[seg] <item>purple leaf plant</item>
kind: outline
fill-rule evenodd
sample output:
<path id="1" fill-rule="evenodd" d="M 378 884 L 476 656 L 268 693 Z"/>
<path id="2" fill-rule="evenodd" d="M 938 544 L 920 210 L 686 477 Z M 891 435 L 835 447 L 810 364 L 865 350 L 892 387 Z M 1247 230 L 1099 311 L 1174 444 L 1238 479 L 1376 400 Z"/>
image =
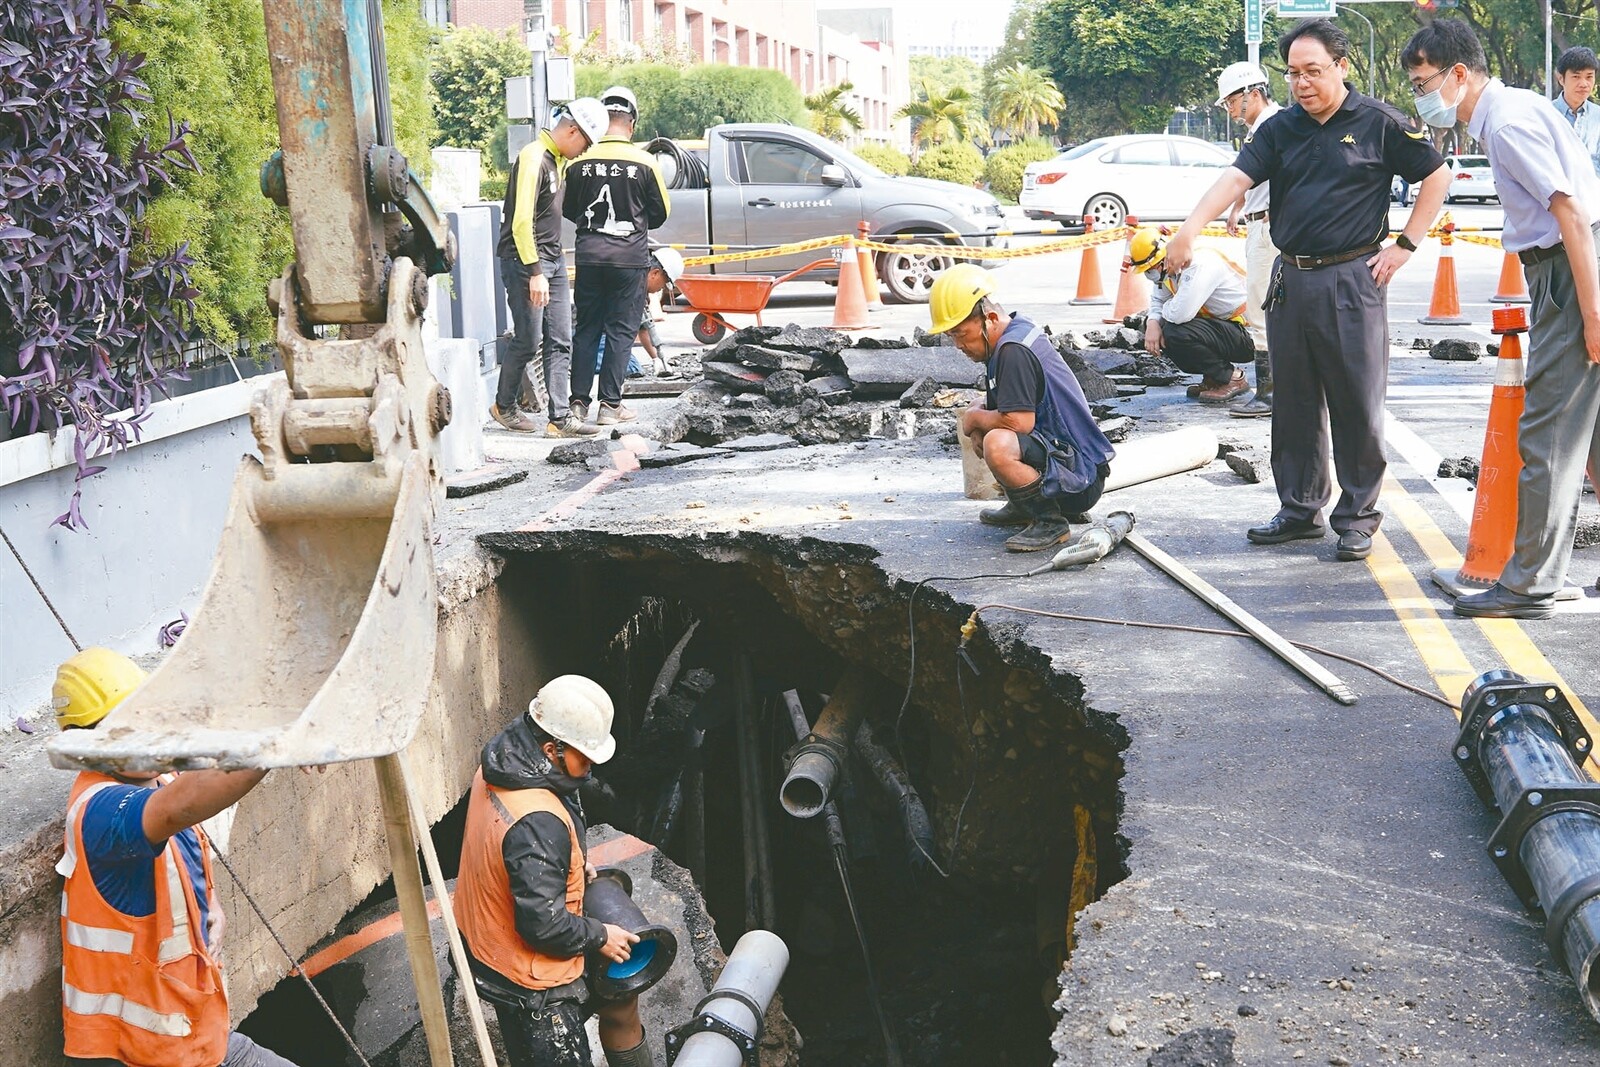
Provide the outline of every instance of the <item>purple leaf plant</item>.
<path id="1" fill-rule="evenodd" d="M 144 220 L 147 206 L 177 171 L 198 169 L 186 142 L 188 125 L 171 121 L 159 145 L 136 134 L 143 118 L 135 105 L 150 98 L 138 75 L 145 57 L 118 51 L 109 38 L 109 24 L 139 0 L 51 0 L 47 3 L 0 3 L 0 404 L 15 433 L 70 427 L 75 436 L 76 479 L 70 505 L 54 524 L 82 529 L 82 482 L 105 468 L 92 464 L 93 457 L 136 441 L 154 396 L 181 364 L 181 345 L 190 338 L 194 297 L 187 247 L 153 250 Z"/>

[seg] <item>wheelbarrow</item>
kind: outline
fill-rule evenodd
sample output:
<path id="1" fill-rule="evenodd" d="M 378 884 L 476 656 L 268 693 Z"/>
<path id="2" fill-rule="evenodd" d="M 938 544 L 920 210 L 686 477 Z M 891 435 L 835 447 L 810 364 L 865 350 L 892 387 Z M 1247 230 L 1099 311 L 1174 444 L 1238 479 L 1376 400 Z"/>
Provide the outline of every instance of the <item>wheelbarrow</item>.
<path id="1" fill-rule="evenodd" d="M 761 324 L 761 316 L 775 287 L 813 269 L 837 265 L 832 257 L 814 261 L 786 274 L 777 276 L 757 275 L 726 275 L 682 274 L 674 284 L 688 302 L 695 316 L 691 324 L 691 331 L 696 341 L 706 345 L 714 344 L 734 327 L 723 318 L 723 313 L 754 314 L 757 326 Z"/>

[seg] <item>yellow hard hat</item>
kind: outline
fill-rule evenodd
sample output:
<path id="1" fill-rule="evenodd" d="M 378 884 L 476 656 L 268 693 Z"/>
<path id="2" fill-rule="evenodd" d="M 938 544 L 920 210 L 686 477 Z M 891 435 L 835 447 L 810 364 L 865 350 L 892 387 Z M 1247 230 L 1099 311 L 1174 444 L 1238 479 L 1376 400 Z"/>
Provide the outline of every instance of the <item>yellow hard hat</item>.
<path id="1" fill-rule="evenodd" d="M 989 273 L 973 263 L 959 263 L 943 271 L 934 282 L 930 292 L 929 305 L 932 333 L 945 333 L 966 319 L 983 297 L 995 291 L 995 286 Z"/>
<path id="2" fill-rule="evenodd" d="M 59 667 L 52 690 L 52 703 L 60 729 L 94 727 L 123 699 L 144 681 L 146 673 L 127 657 L 105 648 L 91 646 L 77 653 Z"/>
<path id="3" fill-rule="evenodd" d="M 1132 270 L 1140 274 L 1146 273 L 1165 259 L 1167 240 L 1157 228 L 1148 227 L 1137 230 L 1131 240 L 1129 252 Z"/>

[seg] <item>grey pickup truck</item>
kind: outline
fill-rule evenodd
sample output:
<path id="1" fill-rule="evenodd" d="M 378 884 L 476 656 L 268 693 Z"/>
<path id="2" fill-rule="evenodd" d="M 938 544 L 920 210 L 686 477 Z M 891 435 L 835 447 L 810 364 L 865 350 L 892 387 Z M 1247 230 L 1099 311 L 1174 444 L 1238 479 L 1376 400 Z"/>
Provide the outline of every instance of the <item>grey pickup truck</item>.
<path id="1" fill-rule="evenodd" d="M 657 157 L 670 190 L 671 214 L 665 226 L 650 233 L 654 243 L 772 246 L 855 232 L 865 220 L 873 236 L 922 233 L 963 235 L 937 238 L 938 242 L 1002 248 L 1005 238 L 994 235 L 1004 224 L 1000 203 L 987 192 L 943 181 L 889 175 L 841 146 L 804 129 L 784 124 L 724 124 L 709 129 L 703 145 L 659 139 L 646 147 Z M 900 303 L 926 302 L 935 275 L 955 261 L 949 257 L 880 253 L 875 266 L 888 300 Z M 827 249 L 713 266 L 714 273 L 782 274 L 830 254 Z M 813 276 L 837 279 L 837 269 L 819 268 Z"/>

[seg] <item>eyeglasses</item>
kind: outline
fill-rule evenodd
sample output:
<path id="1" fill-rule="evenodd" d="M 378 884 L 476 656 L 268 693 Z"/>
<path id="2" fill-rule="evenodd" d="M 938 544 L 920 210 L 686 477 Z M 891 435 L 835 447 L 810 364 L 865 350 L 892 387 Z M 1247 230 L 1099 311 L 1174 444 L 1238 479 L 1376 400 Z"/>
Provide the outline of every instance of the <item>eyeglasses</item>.
<path id="1" fill-rule="evenodd" d="M 1425 95 L 1429 90 L 1425 87 L 1429 84 L 1449 72 L 1451 68 L 1444 68 L 1420 82 L 1412 83 L 1411 88 L 1413 95 L 1419 97 Z"/>
<path id="2" fill-rule="evenodd" d="M 1312 68 L 1302 71 L 1285 71 L 1285 80 L 1292 84 L 1297 81 L 1319 81 L 1330 71 L 1336 71 L 1338 67 L 1330 67 L 1326 68 Z"/>

